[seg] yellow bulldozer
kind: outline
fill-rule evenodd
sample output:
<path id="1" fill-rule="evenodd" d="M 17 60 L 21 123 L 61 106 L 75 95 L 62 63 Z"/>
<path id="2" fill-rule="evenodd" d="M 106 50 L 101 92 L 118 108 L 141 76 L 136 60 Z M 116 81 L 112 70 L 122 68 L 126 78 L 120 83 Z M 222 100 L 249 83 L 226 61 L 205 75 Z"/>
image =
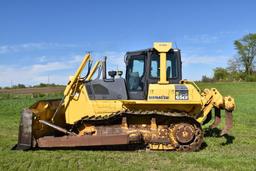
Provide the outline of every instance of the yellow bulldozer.
<path id="1" fill-rule="evenodd" d="M 223 97 L 216 88 L 201 90 L 193 81 L 182 80 L 182 66 L 180 50 L 172 47 L 172 43 L 168 42 L 155 42 L 153 48 L 137 51 L 127 52 L 125 56 L 126 71 L 125 78 L 122 78 L 122 71 L 109 71 L 107 76 L 106 58 L 96 62 L 93 66 L 91 55 L 86 54 L 80 66 L 74 75 L 70 77 L 64 92 L 63 98 L 55 100 L 41 100 L 21 112 L 18 142 L 16 149 L 48 148 L 95 147 L 93 148 L 121 146 L 138 146 L 152 150 L 161 150 L 194 151 L 199 150 L 203 141 L 204 134 L 202 128 L 202 124 L 211 121 L 211 111 L 215 108 L 215 120 L 211 127 L 214 128 L 220 123 L 220 111 L 225 109 L 226 115 L 226 124 L 221 134 L 227 134 L 232 126 L 232 112 L 236 106 L 233 97 Z M 82 75 L 83 71 L 86 66 L 88 70 L 86 74 Z"/>

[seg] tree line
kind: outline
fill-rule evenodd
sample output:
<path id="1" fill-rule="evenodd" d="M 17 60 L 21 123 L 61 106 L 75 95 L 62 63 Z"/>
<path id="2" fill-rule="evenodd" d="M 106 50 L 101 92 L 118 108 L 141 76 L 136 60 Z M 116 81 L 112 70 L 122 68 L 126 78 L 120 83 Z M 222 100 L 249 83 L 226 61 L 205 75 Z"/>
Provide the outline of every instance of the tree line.
<path id="1" fill-rule="evenodd" d="M 11 86 L 7 87 L 9 86 L 5 87 L 0 87 L 0 89 L 13 89 L 28 88 L 37 88 L 42 87 L 40 88 L 45 87 L 60 87 L 64 85 L 60 85 L 52 83 L 53 84 L 40 83 L 40 84 L 32 86 L 27 86 L 23 84 L 19 84 Z"/>
<path id="2" fill-rule="evenodd" d="M 205 76 L 201 77 L 203 82 L 224 81 L 256 81 L 256 58 L 256 34 L 251 33 L 244 36 L 240 39 L 234 41 L 234 46 L 237 52 L 237 54 L 232 58 L 228 60 L 227 66 L 226 68 L 220 67 L 218 67 L 213 70 L 214 74 L 212 78 Z"/>

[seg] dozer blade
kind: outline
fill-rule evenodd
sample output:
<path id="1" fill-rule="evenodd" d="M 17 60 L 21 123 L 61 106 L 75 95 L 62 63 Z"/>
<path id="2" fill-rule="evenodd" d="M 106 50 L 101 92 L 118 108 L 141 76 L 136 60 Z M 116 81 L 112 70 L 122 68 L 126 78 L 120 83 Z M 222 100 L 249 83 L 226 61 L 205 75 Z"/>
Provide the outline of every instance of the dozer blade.
<path id="1" fill-rule="evenodd" d="M 19 150 L 27 150 L 31 148 L 32 148 L 32 111 L 29 109 L 24 109 L 21 113 L 21 118 L 19 127 L 18 144 L 12 149 Z"/>
<path id="2" fill-rule="evenodd" d="M 18 150 L 27 150 L 32 148 L 36 146 L 35 141 L 33 141 L 39 137 L 47 135 L 52 135 L 54 130 L 52 128 L 48 127 L 42 127 L 41 123 L 34 119 L 38 118 L 46 120 L 50 120 L 56 110 L 56 109 L 60 103 L 60 102 L 59 98 L 55 100 L 42 100 L 37 102 L 28 108 L 23 110 L 21 113 L 19 129 L 18 138 L 18 143 L 11 149 Z M 64 122 L 59 118 L 62 116 L 57 116 L 57 120 L 59 124 L 59 122 Z"/>

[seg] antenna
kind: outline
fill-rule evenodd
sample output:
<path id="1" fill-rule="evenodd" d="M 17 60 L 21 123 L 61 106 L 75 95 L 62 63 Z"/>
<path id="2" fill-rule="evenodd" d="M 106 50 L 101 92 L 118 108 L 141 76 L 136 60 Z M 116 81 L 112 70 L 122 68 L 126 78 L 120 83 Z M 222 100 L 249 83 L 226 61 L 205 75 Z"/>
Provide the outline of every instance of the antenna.
<path id="1" fill-rule="evenodd" d="M 176 49 L 178 49 L 178 46 L 176 41 L 174 42 Z"/>
<path id="2" fill-rule="evenodd" d="M 50 83 L 50 77 L 48 73 L 48 77 L 47 80 L 48 78 L 47 82 L 49 86 Z"/>
<path id="3" fill-rule="evenodd" d="M 92 50 L 88 50 L 84 52 L 87 54 L 87 53 L 91 54 L 95 51 Z"/>

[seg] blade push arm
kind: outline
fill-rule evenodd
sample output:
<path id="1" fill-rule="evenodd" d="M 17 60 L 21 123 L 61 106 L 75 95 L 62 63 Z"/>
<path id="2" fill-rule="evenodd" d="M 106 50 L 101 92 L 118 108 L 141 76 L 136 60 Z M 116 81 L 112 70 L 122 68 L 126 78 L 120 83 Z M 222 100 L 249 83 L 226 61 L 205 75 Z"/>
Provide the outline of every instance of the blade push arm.
<path id="1" fill-rule="evenodd" d="M 79 78 L 83 70 L 90 58 L 90 54 L 88 54 L 90 53 L 86 54 L 83 60 L 78 69 L 73 77 L 71 77 L 71 78 L 65 89 L 64 93 L 64 97 L 68 95 L 68 94 L 72 88 L 72 87 L 76 82 Z"/>

